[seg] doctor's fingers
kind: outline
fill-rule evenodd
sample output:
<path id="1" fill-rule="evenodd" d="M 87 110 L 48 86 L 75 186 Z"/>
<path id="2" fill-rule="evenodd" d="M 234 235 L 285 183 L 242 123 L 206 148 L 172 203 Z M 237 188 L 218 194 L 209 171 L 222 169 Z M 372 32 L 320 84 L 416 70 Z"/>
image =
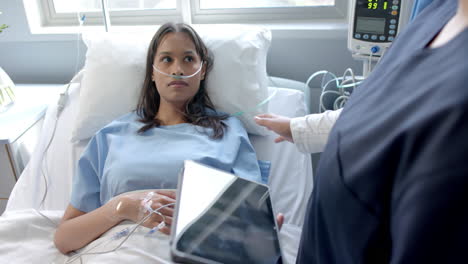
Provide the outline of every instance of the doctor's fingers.
<path id="1" fill-rule="evenodd" d="M 281 134 L 290 130 L 289 125 L 290 127 L 290 118 L 283 116 L 274 115 L 270 114 L 265 114 L 267 115 L 259 115 L 254 118 L 255 122 L 259 125 L 264 126 L 273 131 L 279 134 Z"/>
<path id="2" fill-rule="evenodd" d="M 275 143 L 279 143 L 287 140 L 283 137 L 281 136 L 277 137 L 274 141 Z"/>
<path id="3" fill-rule="evenodd" d="M 274 114 L 269 113 L 267 114 L 260 114 L 255 116 L 255 118 L 262 119 L 269 119 L 273 118 L 278 117 L 278 116 Z"/>
<path id="4" fill-rule="evenodd" d="M 276 217 L 278 227 L 281 231 L 282 226 L 284 222 L 284 215 L 282 213 L 278 213 Z"/>
<path id="5" fill-rule="evenodd" d="M 254 120 L 258 125 L 266 127 L 271 130 L 275 123 L 275 118 L 276 120 L 277 116 L 270 114 L 262 114 L 254 117 Z"/>

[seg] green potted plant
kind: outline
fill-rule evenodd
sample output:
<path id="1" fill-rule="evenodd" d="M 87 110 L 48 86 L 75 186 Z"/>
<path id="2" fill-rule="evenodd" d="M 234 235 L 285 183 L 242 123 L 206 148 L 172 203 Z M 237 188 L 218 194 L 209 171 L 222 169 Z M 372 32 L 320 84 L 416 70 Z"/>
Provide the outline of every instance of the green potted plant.
<path id="1" fill-rule="evenodd" d="M 8 25 L 4 24 L 1 24 L 0 27 L 0 33 L 2 33 L 4 29 L 8 28 Z M 1 10 L 0 13 L 1 14 L 2 14 Z"/>

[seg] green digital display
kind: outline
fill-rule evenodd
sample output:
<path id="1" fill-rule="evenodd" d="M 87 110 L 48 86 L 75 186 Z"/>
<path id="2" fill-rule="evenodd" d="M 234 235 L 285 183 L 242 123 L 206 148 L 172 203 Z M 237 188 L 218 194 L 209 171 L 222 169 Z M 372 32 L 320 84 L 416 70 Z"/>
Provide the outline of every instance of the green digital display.
<path id="1" fill-rule="evenodd" d="M 372 10 L 387 10 L 388 8 L 388 1 L 374 0 L 368 0 L 367 3 L 367 9 Z"/>

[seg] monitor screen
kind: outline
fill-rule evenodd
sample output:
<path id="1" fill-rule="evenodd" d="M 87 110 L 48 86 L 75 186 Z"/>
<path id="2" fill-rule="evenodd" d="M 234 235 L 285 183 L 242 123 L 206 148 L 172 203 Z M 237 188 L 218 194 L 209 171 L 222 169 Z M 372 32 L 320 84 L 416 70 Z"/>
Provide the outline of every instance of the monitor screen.
<path id="1" fill-rule="evenodd" d="M 384 18 L 364 17 L 357 17 L 356 32 L 364 33 L 377 34 L 384 34 L 385 32 L 385 27 L 386 19 Z"/>

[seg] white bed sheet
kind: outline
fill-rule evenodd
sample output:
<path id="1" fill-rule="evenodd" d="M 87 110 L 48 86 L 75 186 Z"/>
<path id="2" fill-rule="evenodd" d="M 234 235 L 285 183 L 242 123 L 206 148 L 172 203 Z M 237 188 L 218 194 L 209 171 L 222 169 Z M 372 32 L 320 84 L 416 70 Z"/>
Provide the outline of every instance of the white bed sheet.
<path id="1" fill-rule="evenodd" d="M 24 229 L 35 239 L 31 240 L 31 248 L 38 246 L 35 250 L 38 258 L 32 258 L 39 260 L 47 256 L 48 259 L 61 259 L 60 254 L 53 246 L 52 241 L 54 226 L 45 226 L 44 219 L 40 220 L 41 216 L 31 208 L 37 209 L 45 189 L 44 181 L 41 170 L 43 162 L 47 162 L 47 171 L 43 171 L 48 180 L 48 192 L 42 210 L 59 210 L 54 212 L 57 221 L 68 204 L 71 188 L 72 177 L 76 162 L 87 143 L 83 141 L 75 144 L 70 143 L 72 126 L 77 112 L 79 93 L 79 84 L 72 84 L 69 91 L 69 99 L 65 108 L 58 118 L 56 132 L 45 159 L 43 159 L 45 148 L 53 131 L 57 109 L 56 105 L 51 105 L 47 112 L 41 138 L 31 159 L 13 190 L 6 209 L 6 214 L 0 218 L 0 237 L 5 238 L 0 243 L 20 243 L 21 239 L 29 236 L 16 236 L 7 226 L 16 225 L 12 230 L 22 225 L 28 226 L 26 219 L 37 223 L 33 227 Z M 285 263 L 294 263 L 300 237 L 306 205 L 312 189 L 312 168 L 310 155 L 299 153 L 293 144 L 284 142 L 277 144 L 273 143 L 275 136 L 272 132 L 269 136 L 251 136 L 251 140 L 257 152 L 258 158 L 264 160 L 270 160 L 272 164 L 269 182 L 274 210 L 285 214 L 285 222 L 280 234 L 281 243 L 285 256 Z M 276 94 L 270 102 L 269 112 L 284 115 L 291 117 L 306 115 L 306 109 L 303 93 L 296 90 L 277 88 L 270 88 L 270 94 L 276 89 Z M 23 258 L 24 250 L 17 249 L 10 252 L 7 256 Z M 100 257 L 101 262 L 116 259 L 110 255 Z M 0 260 L 5 253 L 0 246 Z M 126 251 L 119 251 L 118 255 L 126 256 Z M 142 258 L 149 253 L 139 252 Z M 46 244 L 53 247 L 42 250 Z M 121 228 L 119 225 L 108 232 Z M 17 263 L 35 263 L 27 261 Z M 132 251 L 130 255 L 138 254 Z M 45 263 L 40 260 L 36 263 Z M 133 240 L 139 241 L 137 237 Z"/>
<path id="2" fill-rule="evenodd" d="M 85 263 L 89 264 L 120 263 L 160 263 L 167 264 L 171 263 L 169 252 L 169 236 L 159 233 L 155 233 L 150 237 L 144 237 L 150 229 L 143 227 L 138 227 L 132 235 L 116 252 L 99 255 L 83 255 L 81 263 L 79 259 L 73 260 L 73 255 L 68 256 L 60 253 L 54 245 L 53 240 L 54 233 L 56 228 L 55 225 L 32 209 L 23 210 L 9 211 L 0 220 L 0 263 L 42 263 L 58 263 L 63 264 L 68 262 L 76 264 Z M 122 223 L 111 229 L 100 237 L 79 251 L 80 252 L 101 252 L 113 249 L 121 242 L 123 238 L 119 240 L 111 240 L 112 235 L 121 230 L 128 227 L 133 228 L 134 224 L 128 221 Z M 62 209 L 57 211 L 41 211 L 44 215 L 54 222 L 59 222 L 63 213 Z"/>
<path id="3" fill-rule="evenodd" d="M 39 205 L 45 192 L 45 183 L 44 176 L 47 180 L 47 193 L 45 201 L 43 205 L 40 209 L 47 210 L 64 210 L 68 204 L 71 188 L 72 177 L 74 170 L 76 161 L 81 153 L 86 142 L 82 142 L 79 144 L 72 144 L 70 141 L 73 124 L 77 111 L 79 95 L 79 83 L 70 85 L 68 101 L 56 122 L 57 110 L 57 105 L 53 104 L 48 107 L 41 133 L 40 139 L 29 162 L 12 191 L 5 211 L 19 210 L 33 208 L 39 209 Z M 48 150 L 44 152 L 49 141 L 53 133 L 55 122 L 56 124 L 56 132 Z M 47 162 L 47 166 L 43 165 Z"/>

